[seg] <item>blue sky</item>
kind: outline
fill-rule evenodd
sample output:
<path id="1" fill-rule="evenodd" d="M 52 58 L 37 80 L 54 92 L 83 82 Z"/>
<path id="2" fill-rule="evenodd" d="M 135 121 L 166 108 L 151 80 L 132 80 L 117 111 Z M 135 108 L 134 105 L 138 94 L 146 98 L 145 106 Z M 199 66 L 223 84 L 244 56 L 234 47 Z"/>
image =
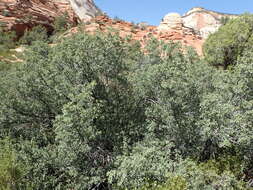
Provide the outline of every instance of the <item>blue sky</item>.
<path id="1" fill-rule="evenodd" d="M 183 14 L 193 7 L 199 7 L 197 6 L 203 7 L 207 9 L 226 13 L 239 14 L 246 12 L 250 12 L 253 13 L 253 0 L 95 0 L 96 5 L 103 11 L 107 13 L 111 17 L 118 17 L 128 21 L 141 22 L 146 22 L 152 25 L 158 25 L 163 16 L 170 12 L 177 12 Z"/>

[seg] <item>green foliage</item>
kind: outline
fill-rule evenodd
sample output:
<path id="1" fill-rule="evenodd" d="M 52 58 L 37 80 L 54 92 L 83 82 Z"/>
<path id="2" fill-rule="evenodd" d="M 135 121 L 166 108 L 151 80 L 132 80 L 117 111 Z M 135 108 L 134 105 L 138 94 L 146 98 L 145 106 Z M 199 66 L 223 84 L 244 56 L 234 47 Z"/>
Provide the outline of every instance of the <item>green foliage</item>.
<path id="1" fill-rule="evenodd" d="M 120 18 L 117 16 L 116 16 L 113 18 L 114 22 L 123 22 L 124 20 Z"/>
<path id="2" fill-rule="evenodd" d="M 185 178 L 181 176 L 173 175 L 170 176 L 166 175 L 167 177 L 167 181 L 163 183 L 154 182 L 152 183 L 148 183 L 144 185 L 140 188 L 136 188 L 139 190 L 187 190 L 188 184 Z"/>
<path id="3" fill-rule="evenodd" d="M 5 32 L 1 30 L 0 31 L 0 52 L 6 52 L 10 49 L 15 47 L 16 44 L 15 41 L 14 42 L 16 36 L 15 32 Z"/>
<path id="4" fill-rule="evenodd" d="M 252 150 L 253 122 L 253 92 L 253 56 L 251 47 L 247 47 L 234 59 L 236 64 L 231 70 L 218 70 L 207 64 L 191 49 L 186 49 L 183 53 L 180 44 L 162 42 L 152 38 L 143 53 L 139 44 L 129 37 L 125 39 L 114 33 L 104 34 L 79 34 L 63 40 L 53 47 L 42 41 L 33 42 L 25 56 L 25 61 L 15 69 L 1 73 L 0 88 L 0 136 L 10 138 L 17 143 L 13 152 L 17 153 L 19 159 L 27 168 L 25 178 L 21 185 L 30 180 L 29 186 L 33 189 L 94 189 L 98 188 L 111 189 L 156 189 L 160 190 L 171 189 L 249 189 L 247 183 L 251 178 L 249 174 L 253 167 Z M 238 24 L 236 20 L 231 20 L 224 28 L 234 23 Z M 251 15 L 245 15 L 239 19 L 250 19 Z"/>
<path id="5" fill-rule="evenodd" d="M 70 27 L 68 21 L 68 14 L 66 13 L 62 15 L 55 18 L 55 20 L 53 24 L 54 31 L 55 35 L 57 33 L 61 33 L 65 31 Z"/>
<path id="6" fill-rule="evenodd" d="M 144 23 L 140 23 L 139 26 L 141 30 L 146 30 L 147 29 L 147 25 Z"/>
<path id="7" fill-rule="evenodd" d="M 153 42 L 150 47 L 152 51 L 146 59 L 147 63 L 141 69 L 136 72 L 138 94 L 144 96 L 142 97 L 149 105 L 146 111 L 149 132 L 152 132 L 159 140 L 169 139 L 174 143 L 177 149 L 181 151 L 182 155 L 195 156 L 199 154 L 202 148 L 203 142 L 201 141 L 200 134 L 201 126 L 198 126 L 197 122 L 199 119 L 201 113 L 199 112 L 201 100 L 204 94 L 211 90 L 212 87 L 210 83 L 214 70 L 201 62 L 196 55 L 190 51 L 185 55 L 181 52 L 180 47 L 176 44 L 160 44 L 157 42 Z M 162 58 L 158 55 L 165 54 L 167 56 Z M 154 52 L 153 50 L 157 50 L 159 52 Z"/>
<path id="8" fill-rule="evenodd" d="M 191 189 L 195 190 L 202 189 L 208 189 L 212 190 L 217 189 L 247 189 L 247 184 L 242 181 L 238 181 L 236 177 L 229 171 L 225 171 L 221 173 L 218 172 L 219 170 L 216 165 L 218 163 L 214 162 L 211 165 L 210 162 L 209 162 L 202 164 L 197 164 L 194 162 L 189 160 L 185 160 L 176 172 L 172 174 L 169 175 L 175 176 L 175 173 L 178 175 L 184 178 L 187 183 L 187 189 Z"/>
<path id="9" fill-rule="evenodd" d="M 62 40 L 62 34 L 66 31 L 71 27 L 71 24 L 69 22 L 69 18 L 68 13 L 64 13 L 66 14 L 63 14 L 55 18 L 53 25 L 53 29 L 54 29 L 53 33 L 49 38 L 49 43 L 57 43 Z M 81 26 L 81 25 L 82 24 L 78 25 Z"/>
<path id="10" fill-rule="evenodd" d="M 252 62 L 247 64 L 238 64 L 235 68 L 235 72 L 222 72 L 217 75 L 215 83 L 215 90 L 203 97 L 200 110 L 202 114 L 199 123 L 203 128 L 202 138 L 211 141 L 209 146 L 215 152 L 219 151 L 216 146 L 225 149 L 229 148 L 229 149 L 237 151 L 242 151 L 242 147 L 248 147 L 252 142 L 251 136 L 253 132 L 252 123 L 252 84 Z"/>
<path id="11" fill-rule="evenodd" d="M 54 179 L 54 183 L 48 184 L 48 188 L 54 188 L 60 185 L 77 188 L 81 186 L 88 187 L 101 181 L 105 180 L 106 172 L 112 163 L 113 157 L 122 151 L 124 143 L 132 143 L 139 139 L 143 130 L 141 123 L 144 119 L 141 106 L 133 94 L 131 85 L 128 81 L 128 73 L 139 58 L 142 53 L 131 44 L 127 44 L 121 37 L 110 35 L 106 36 L 100 35 L 91 36 L 86 34 L 76 36 L 64 42 L 53 48 L 49 48 L 46 44 L 39 42 L 32 46 L 25 64 L 21 65 L 20 70 L 2 81 L 3 85 L 12 84 L 10 89 L 3 88 L 2 94 L 6 101 L 1 104 L 1 115 L 2 133 L 9 131 L 12 136 L 18 136 L 28 141 L 33 140 L 41 155 L 40 162 L 48 162 L 46 155 L 52 155 L 50 146 L 54 148 L 57 159 L 51 158 L 50 164 L 41 164 L 45 167 L 39 174 L 35 169 L 30 175 L 36 176 L 35 180 L 39 187 L 44 181 L 39 176 L 50 176 Z M 61 177 L 72 180 L 62 182 Z M 30 155 L 32 160 L 36 159 L 37 155 Z M 51 175 L 51 170 L 55 171 L 55 176 Z M 72 157 L 65 157 L 68 153 Z M 95 85 L 90 89 L 89 85 Z"/>
<path id="12" fill-rule="evenodd" d="M 0 61 L 0 73 L 5 72 L 11 68 L 11 65 L 5 62 Z"/>
<path id="13" fill-rule="evenodd" d="M 9 141 L 9 139 L 5 139 L 0 141 L 0 189 L 3 190 L 11 190 L 18 189 L 22 187 L 22 181 L 25 175 L 26 170 L 22 164 L 20 162 L 17 157 L 17 155 L 14 149 L 14 148 Z"/>
<path id="14" fill-rule="evenodd" d="M 30 45 L 34 42 L 37 41 L 41 41 L 46 42 L 48 39 L 47 31 L 46 28 L 40 25 L 34 27 L 30 30 L 26 30 L 24 34 L 19 41 L 21 45 L 22 44 L 26 45 Z"/>
<path id="15" fill-rule="evenodd" d="M 10 10 L 5 9 L 7 10 L 2 10 L 1 15 L 5 16 L 6 17 L 12 16 L 11 15 L 9 11 Z"/>
<path id="16" fill-rule="evenodd" d="M 237 178 L 227 166 L 231 167 L 233 163 L 237 161 L 237 159 L 230 157 L 223 157 L 219 160 L 210 160 L 207 162 L 198 164 L 191 160 L 185 160 L 177 164 L 173 171 L 166 174 L 166 178 L 165 182 L 156 182 L 158 181 L 148 183 L 137 189 L 144 190 L 185 190 L 192 189 L 190 190 L 208 189 L 212 190 L 219 189 L 250 189 L 245 182 Z"/>
<path id="17" fill-rule="evenodd" d="M 229 22 L 221 27 L 219 29 L 216 33 L 210 35 L 206 41 L 204 45 L 204 54 L 207 61 L 211 64 L 217 66 L 221 66 L 227 69 L 231 65 L 235 65 L 239 56 L 242 56 L 243 52 L 247 49 L 252 46 L 253 42 L 253 35 L 252 37 L 253 29 L 253 15 L 249 14 L 245 14 L 237 18 L 229 20 Z"/>
<path id="18" fill-rule="evenodd" d="M 51 145 L 52 146 L 42 147 L 37 145 L 37 142 L 33 141 L 28 141 L 18 140 L 23 144 L 19 144 L 18 149 L 20 154 L 20 158 L 26 167 L 27 168 L 26 179 L 29 185 L 28 187 L 31 189 L 64 189 L 64 185 L 60 185 L 59 182 L 66 183 L 71 179 L 64 176 L 62 176 L 63 172 L 59 169 L 60 166 L 57 160 L 57 152 L 55 151 L 55 147 Z M 45 138 L 45 142 L 47 141 Z"/>
<path id="19" fill-rule="evenodd" d="M 231 151 L 236 155 L 240 155 L 244 154 L 244 162 L 251 160 L 249 146 L 252 145 L 252 123 L 250 119 L 252 116 L 252 93 L 249 92 L 252 90 L 251 80 L 252 76 L 252 64 L 245 65 L 241 64 L 236 67 L 234 72 L 225 72 L 216 70 L 203 63 L 191 52 L 185 55 L 180 52 L 180 47 L 174 44 L 162 44 L 154 40 L 147 48 L 153 51 L 144 59 L 144 63 L 135 73 L 136 94 L 144 99 L 147 105 L 146 112 L 147 131 L 153 138 L 157 138 L 161 143 L 168 139 L 173 143 L 175 148 L 183 158 L 187 157 L 196 158 L 203 161 L 218 157 L 225 152 L 229 155 Z M 215 189 L 216 185 L 222 188 L 227 188 L 231 187 L 235 184 L 235 189 L 240 187 L 241 182 L 237 181 L 237 177 L 241 178 L 243 168 L 238 160 L 233 161 L 233 156 L 219 160 L 218 170 L 212 171 L 206 171 L 207 167 L 199 172 L 195 177 L 188 182 L 189 189 L 203 189 L 208 188 Z M 146 163 L 147 168 L 143 167 L 138 161 L 134 161 L 134 155 L 128 155 L 129 159 L 137 165 L 133 164 L 125 158 L 119 162 L 123 165 L 118 166 L 114 174 L 119 179 L 117 183 L 122 184 L 127 183 L 126 187 L 134 184 L 136 188 L 145 182 L 145 177 L 137 177 L 140 175 L 146 175 L 145 171 L 152 167 Z M 131 178 L 127 177 L 131 171 L 135 175 Z M 243 150 L 248 150 L 250 154 L 245 154 Z M 141 157 L 137 152 L 135 157 Z M 155 164 L 159 168 L 159 161 Z M 187 175 L 194 175 L 185 171 Z M 161 180 L 153 180 L 156 181 L 161 184 Z M 185 168 L 186 162 L 181 165 Z M 223 184 L 223 179 L 228 182 Z M 140 155 L 144 155 L 139 149 Z M 153 163 L 147 159 L 147 163 Z M 161 58 L 160 55 L 167 55 Z M 155 174 L 156 170 L 150 173 Z M 167 171 L 171 169 L 166 167 Z"/>
<path id="20" fill-rule="evenodd" d="M 200 163 L 199 166 L 201 167 L 203 171 L 213 170 L 219 175 L 220 175 L 225 172 L 229 172 L 231 173 L 236 177 L 242 177 L 243 173 L 243 168 L 244 168 L 243 164 L 242 159 L 237 156 L 232 156 L 227 154 L 217 158 L 216 160 L 214 159 L 209 160 L 203 163 Z"/>
<path id="21" fill-rule="evenodd" d="M 246 48 L 241 56 L 238 57 L 237 64 L 246 64 L 253 63 L 253 51 L 252 47 L 248 47 L 250 48 Z"/>
<path id="22" fill-rule="evenodd" d="M 130 143 L 136 141 L 141 134 L 142 129 L 140 123 L 143 119 L 141 116 L 141 108 L 132 93 L 131 86 L 128 80 L 128 72 L 136 61 L 140 52 L 133 51 L 133 46 L 126 43 L 118 37 L 110 35 L 105 38 L 99 35 L 97 36 L 79 36 L 62 44 L 57 52 L 61 52 L 57 61 L 59 61 L 58 66 L 62 62 L 62 58 L 66 52 L 68 61 L 64 67 L 67 74 L 61 81 L 69 80 L 65 77 L 71 77 L 75 85 L 71 84 L 67 89 L 72 89 L 69 95 L 70 100 L 68 104 L 65 104 L 62 115 L 56 118 L 56 139 L 59 143 L 59 153 L 65 158 L 60 160 L 63 169 L 70 164 L 72 167 L 65 171 L 72 179 L 70 186 L 74 188 L 87 187 L 106 181 L 106 174 L 112 163 L 114 156 L 121 152 L 125 142 Z M 91 93 L 87 88 L 82 89 L 85 84 L 95 85 L 91 88 Z M 73 63 L 78 70 L 73 70 Z M 70 56 L 71 51 L 73 52 L 73 56 Z M 67 154 L 71 155 L 68 157 L 64 156 Z M 134 116 L 137 112 L 139 116 Z M 72 130 L 68 126 L 73 126 Z"/>
<path id="23" fill-rule="evenodd" d="M 106 167 L 107 164 L 105 160 L 110 158 L 109 156 L 110 152 L 104 149 L 98 150 L 102 144 L 100 145 L 94 143 L 99 143 L 101 132 L 98 128 L 99 127 L 94 124 L 94 120 L 99 119 L 99 114 L 101 114 L 99 103 L 96 103 L 96 101 L 91 95 L 92 86 L 96 84 L 91 84 L 91 86 L 84 87 L 80 93 L 72 97 L 71 98 L 71 102 L 65 105 L 63 109 L 63 114 L 57 117 L 55 122 L 56 130 L 56 139 L 59 143 L 58 151 L 61 164 L 61 168 L 64 172 L 68 176 L 72 179 L 70 186 L 71 187 L 79 188 L 83 187 L 87 188 L 93 184 L 97 184 L 104 179 L 103 178 L 105 168 L 101 167 L 102 166 Z M 64 166 L 72 166 L 67 168 Z"/>
<path id="24" fill-rule="evenodd" d="M 131 189 L 143 187 L 146 183 L 155 181 L 160 183 L 165 181 L 166 174 L 170 171 L 172 172 L 177 165 L 177 160 L 175 152 L 171 151 L 173 145 L 168 142 L 159 142 L 159 140 L 152 139 L 146 139 L 142 144 L 138 144 L 132 148 L 131 152 L 124 154 L 126 155 L 119 156 L 116 160 L 115 165 L 116 169 L 109 172 L 108 174 L 110 183 L 116 182 L 117 187 Z"/>
<path id="25" fill-rule="evenodd" d="M 12 61 L 14 57 L 11 55 L 14 55 L 14 53 L 10 50 L 16 47 L 16 44 L 15 39 L 16 41 L 16 36 L 15 32 L 8 32 L 2 31 L 0 28 L 0 75 L 9 70 L 13 67 L 14 64 L 11 64 L 10 61 Z"/>
<path id="26" fill-rule="evenodd" d="M 224 25 L 228 23 L 230 19 L 229 17 L 225 16 L 226 17 L 222 17 L 220 21 L 222 25 Z"/>

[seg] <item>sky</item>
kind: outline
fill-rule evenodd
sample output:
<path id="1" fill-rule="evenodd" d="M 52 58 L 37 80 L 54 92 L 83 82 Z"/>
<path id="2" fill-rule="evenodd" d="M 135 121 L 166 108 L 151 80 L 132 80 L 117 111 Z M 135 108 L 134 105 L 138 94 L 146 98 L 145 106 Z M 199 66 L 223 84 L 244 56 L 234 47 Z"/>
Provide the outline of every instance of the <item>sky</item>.
<path id="1" fill-rule="evenodd" d="M 194 7 L 204 7 L 205 9 L 212 10 L 224 13 L 239 14 L 247 12 L 253 13 L 253 0 L 95 0 L 96 5 L 104 12 L 108 15 L 113 18 L 118 17 L 124 20 L 137 23 L 142 22 L 146 22 L 152 25 L 159 25 L 161 20 L 167 13 L 176 12 L 182 15 Z"/>

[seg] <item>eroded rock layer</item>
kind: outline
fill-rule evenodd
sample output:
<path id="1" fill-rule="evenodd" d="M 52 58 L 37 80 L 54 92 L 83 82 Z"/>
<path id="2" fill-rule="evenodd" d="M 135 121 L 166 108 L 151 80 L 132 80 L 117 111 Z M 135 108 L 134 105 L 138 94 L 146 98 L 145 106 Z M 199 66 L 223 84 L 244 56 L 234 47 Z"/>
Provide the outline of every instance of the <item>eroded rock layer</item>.
<path id="1" fill-rule="evenodd" d="M 30 28 L 36 25 L 40 24 L 46 27 L 49 31 L 52 30 L 52 24 L 56 17 L 68 13 L 68 19 L 70 23 L 75 24 L 80 20 L 86 20 L 95 17 L 100 11 L 95 5 L 92 0 L 0 0 L 0 27 L 8 30 L 12 30 L 16 31 L 17 35 L 22 35 L 25 29 Z"/>

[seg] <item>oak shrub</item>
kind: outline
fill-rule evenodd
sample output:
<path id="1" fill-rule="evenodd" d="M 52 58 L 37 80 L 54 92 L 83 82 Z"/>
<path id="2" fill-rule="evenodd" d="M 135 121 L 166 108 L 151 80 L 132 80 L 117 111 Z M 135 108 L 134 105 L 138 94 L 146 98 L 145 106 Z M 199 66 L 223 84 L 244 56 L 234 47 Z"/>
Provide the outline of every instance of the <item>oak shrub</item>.
<path id="1" fill-rule="evenodd" d="M 212 65 L 216 66 L 220 66 L 226 69 L 230 66 L 236 65 L 238 58 L 242 56 L 245 50 L 252 47 L 253 41 L 253 14 L 245 13 L 237 18 L 229 19 L 227 23 L 220 27 L 218 31 L 208 37 L 204 44 L 204 48 L 203 49 L 206 60 Z"/>
<path id="2" fill-rule="evenodd" d="M 46 43 L 38 41 L 32 45 L 27 53 L 25 62 L 4 76 L 0 83 L 0 137 L 9 136 L 16 144 L 15 148 L 21 163 L 28 167 L 26 181 L 32 181 L 31 188 L 36 189 L 179 189 L 211 189 L 224 188 L 239 189 L 247 188 L 248 178 L 243 175 L 252 169 L 252 82 L 252 66 L 250 49 L 241 56 L 233 71 L 218 70 L 207 64 L 191 48 L 183 52 L 179 44 L 162 42 L 151 38 L 143 54 L 139 43 L 129 38 L 122 38 L 112 33 L 104 34 L 98 33 L 94 35 L 79 34 L 64 40 L 52 48 Z"/>

